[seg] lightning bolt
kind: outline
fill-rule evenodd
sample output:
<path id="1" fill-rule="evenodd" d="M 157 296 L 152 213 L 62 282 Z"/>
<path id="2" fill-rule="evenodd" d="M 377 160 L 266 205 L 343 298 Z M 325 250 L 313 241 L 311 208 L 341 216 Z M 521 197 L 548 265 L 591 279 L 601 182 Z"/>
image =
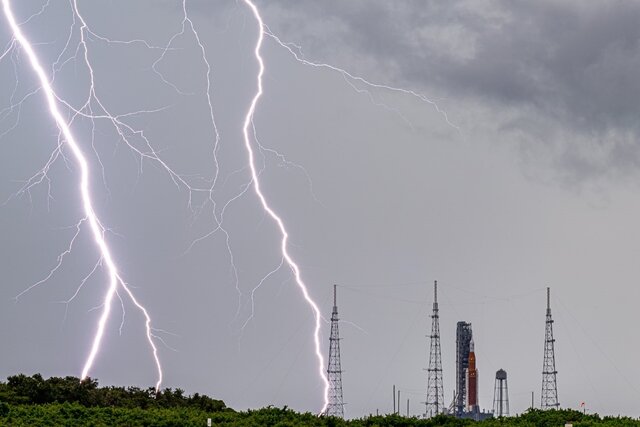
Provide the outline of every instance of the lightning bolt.
<path id="1" fill-rule="evenodd" d="M 366 94 L 374 105 L 385 108 L 396 113 L 411 126 L 411 124 L 398 110 L 377 101 L 371 92 L 365 89 L 360 88 L 355 84 L 359 84 L 371 88 L 384 90 L 397 93 L 415 98 L 424 103 L 431 105 L 435 110 L 439 114 L 443 117 L 446 123 L 460 134 L 462 134 L 462 130 L 450 120 L 446 111 L 440 107 L 437 101 L 431 99 L 424 94 L 411 89 L 402 88 L 374 82 L 344 69 L 327 63 L 322 63 L 310 61 L 304 58 L 302 54 L 302 49 L 298 44 L 284 42 L 265 25 L 263 29 L 265 35 L 271 38 L 279 45 L 290 53 L 296 61 L 306 66 L 322 69 L 326 69 L 340 74 L 344 79 L 346 83 L 359 93 Z M 298 52 L 297 52 L 290 46 L 294 46 Z"/>
<path id="2" fill-rule="evenodd" d="M 315 326 L 313 335 L 319 375 L 324 385 L 324 403 L 320 413 L 324 413 L 328 405 L 329 382 L 325 372 L 324 358 L 320 346 L 321 313 L 317 304 L 310 295 L 307 287 L 301 276 L 299 267 L 288 252 L 288 243 L 289 235 L 282 219 L 271 207 L 262 191 L 258 173 L 255 164 L 255 157 L 250 134 L 257 105 L 263 93 L 263 78 L 265 67 L 261 52 L 265 31 L 265 26 L 257 6 L 250 0 L 243 1 L 251 10 L 259 28 L 258 36 L 254 51 L 254 55 L 259 67 L 257 78 L 257 90 L 252 100 L 245 116 L 243 128 L 244 143 L 248 156 L 248 160 L 254 191 L 261 203 L 264 210 L 278 226 L 282 237 L 281 244 L 282 257 L 294 275 L 296 283 L 302 293 L 305 300 L 312 310 L 315 320 Z"/>
<path id="3" fill-rule="evenodd" d="M 188 190 L 188 205 L 196 217 L 208 202 L 212 205 L 213 230 L 192 242 L 187 251 L 200 241 L 219 232 L 223 233 L 238 297 L 238 316 L 241 308 L 242 293 L 230 241 L 230 236 L 223 226 L 226 209 L 235 201 L 252 189 L 259 200 L 264 211 L 273 221 L 280 232 L 281 263 L 260 280 L 250 293 L 251 313 L 242 326 L 252 320 L 254 312 L 254 294 L 265 282 L 285 265 L 290 269 L 300 290 L 314 317 L 313 339 L 319 377 L 324 386 L 324 405 L 319 413 L 324 413 L 328 404 L 329 385 L 320 340 L 322 316 L 303 279 L 298 265 L 289 252 L 289 235 L 281 216 L 272 208 L 262 189 L 260 175 L 266 165 L 265 155 L 272 155 L 285 164 L 301 169 L 311 185 L 311 179 L 304 168 L 289 161 L 276 150 L 263 146 L 258 139 L 254 123 L 256 110 L 263 92 L 264 61 L 261 52 L 264 41 L 267 37 L 286 49 L 300 64 L 339 73 L 356 92 L 367 95 L 373 104 L 386 108 L 402 116 L 400 112 L 378 101 L 374 95 L 375 90 L 384 90 L 413 97 L 432 106 L 451 127 L 461 132 L 436 102 L 416 91 L 373 82 L 339 67 L 305 59 L 300 46 L 284 42 L 266 26 L 256 5 L 252 0 L 242 0 L 251 11 L 259 30 L 253 53 L 258 66 L 256 81 L 257 88 L 244 117 L 242 130 L 244 147 L 248 157 L 246 167 L 233 173 L 250 170 L 250 178 L 238 193 L 226 200 L 216 200 L 214 193 L 219 186 L 223 185 L 218 158 L 221 139 L 214 115 L 212 95 L 212 68 L 207 58 L 205 47 L 187 11 L 187 0 L 182 0 L 182 14 L 181 29 L 170 37 L 165 46 L 156 46 L 144 40 L 114 40 L 91 30 L 80 13 L 76 0 L 68 0 L 73 13 L 73 23 L 64 48 L 51 68 L 51 81 L 46 75 L 32 46 L 19 27 L 45 11 L 49 1 L 35 14 L 22 23 L 17 24 L 10 6 L 10 0 L 2 0 L 5 15 L 14 36 L 0 54 L 0 60 L 14 53 L 17 44 L 25 51 L 41 86 L 28 94 L 19 102 L 15 103 L 12 95 L 11 106 L 0 112 L 0 117 L 17 109 L 18 119 L 22 102 L 40 92 L 44 93 L 51 114 L 60 132 L 57 146 L 42 169 L 26 182 L 20 192 L 28 192 L 32 187 L 45 181 L 49 184 L 48 170 L 59 157 L 69 163 L 62 150 L 64 145 L 68 146 L 80 168 L 80 194 L 85 215 L 76 225 L 76 231 L 67 248 L 58 258 L 58 262 L 46 277 L 20 293 L 16 298 L 49 280 L 62 264 L 82 229 L 88 224 L 100 255 L 93 268 L 82 280 L 75 293 L 63 303 L 67 305 L 74 300 L 89 278 L 100 268 L 105 268 L 109 277 L 107 289 L 102 304 L 95 308 L 101 312 L 90 350 L 82 371 L 82 379 L 88 375 L 100 350 L 102 340 L 115 297 L 119 299 L 124 312 L 123 297 L 125 293 L 145 318 L 146 339 L 151 347 L 158 375 L 156 390 L 161 386 L 163 374 L 155 342 L 166 344 L 156 333 L 169 333 L 151 326 L 151 319 L 147 311 L 134 296 L 129 286 L 121 277 L 104 236 L 107 230 L 94 211 L 91 197 L 89 165 L 70 128 L 77 117 L 90 119 L 92 126 L 91 145 L 102 171 L 102 177 L 106 187 L 105 171 L 94 144 L 95 120 L 105 120 L 111 124 L 120 138 L 140 159 L 140 172 L 142 172 L 142 160 L 152 160 L 164 168 L 175 185 Z M 157 66 L 173 48 L 173 42 L 189 32 L 193 35 L 206 70 L 206 88 L 204 92 L 209 113 L 213 145 L 214 175 L 206 188 L 195 188 L 160 158 L 143 132 L 135 129 L 123 120 L 128 116 L 159 111 L 166 107 L 113 115 L 100 100 L 95 89 L 94 71 L 89 58 L 87 39 L 113 44 L 142 44 L 147 48 L 162 52 L 151 66 L 153 72 L 179 95 L 194 95 L 186 93 L 164 76 Z M 90 76 L 89 96 L 81 107 L 75 108 L 57 95 L 52 86 L 57 73 L 65 64 L 79 56 L 80 56 Z M 63 58 L 70 46 L 74 30 L 79 27 L 79 40 L 76 52 L 67 59 Z M 192 193 L 207 194 L 201 206 L 193 210 Z M 142 141 L 143 148 L 136 147 L 130 139 L 136 137 Z M 59 107 L 67 110 L 71 117 L 65 121 Z M 257 167 L 256 152 L 263 155 L 262 164 Z M 48 200 L 53 199 L 49 190 Z M 15 125 L 2 134 L 11 131 Z"/>
<path id="4" fill-rule="evenodd" d="M 129 287 L 120 276 L 116 265 L 104 236 L 106 229 L 101 223 L 93 207 L 90 186 L 90 172 L 88 163 L 66 120 L 63 116 L 58 105 L 60 99 L 55 92 L 31 44 L 22 32 L 14 16 L 9 0 L 2 0 L 4 14 L 11 30 L 14 38 L 27 55 L 32 68 L 38 79 L 51 115 L 67 145 L 70 149 L 80 169 L 80 196 L 85 217 L 81 219 L 78 228 L 84 220 L 88 222 L 95 243 L 108 272 L 109 281 L 97 327 L 90 351 L 82 371 L 81 378 L 86 378 L 93 365 L 100 348 L 107 321 L 109 317 L 114 297 L 117 293 L 118 288 L 123 289 L 133 303 L 143 314 L 145 318 L 146 337 L 151 347 L 157 370 L 158 378 L 155 389 L 159 389 L 163 374 L 153 337 L 151 325 L 151 319 L 147 311 L 137 300 Z M 93 95 L 93 70 L 89 67 L 91 75 L 91 91 Z M 85 59 L 88 64 L 87 52 L 85 48 Z M 74 7 L 77 13 L 77 5 L 74 0 Z M 81 43 L 85 43 L 83 37 Z"/>
<path id="5" fill-rule="evenodd" d="M 282 259 L 292 271 L 297 285 L 301 291 L 305 300 L 310 307 L 315 317 L 315 326 L 313 335 L 319 375 L 324 385 L 324 404 L 320 413 L 325 413 L 328 403 L 329 382 L 325 372 L 324 358 L 320 349 L 320 329 L 323 318 L 317 304 L 310 295 L 307 287 L 301 276 L 299 268 L 288 251 L 288 233 L 282 219 L 271 207 L 261 189 L 259 174 L 256 169 L 250 129 L 252 129 L 254 142 L 261 151 L 265 150 L 257 139 L 253 123 L 256 107 L 263 93 L 263 83 L 262 79 L 265 69 L 264 61 L 261 55 L 261 49 L 265 36 L 269 37 L 293 56 L 296 61 L 304 65 L 339 73 L 344 79 L 356 92 L 366 94 L 373 104 L 393 111 L 401 117 L 410 125 L 411 124 L 399 111 L 377 101 L 371 92 L 358 86 L 358 83 L 368 88 L 384 90 L 410 96 L 430 105 L 442 116 L 447 124 L 461 134 L 461 129 L 450 120 L 445 110 L 440 107 L 437 102 L 414 90 L 377 83 L 330 64 L 313 62 L 306 59 L 300 53 L 296 53 L 291 46 L 301 52 L 300 46 L 290 43 L 285 43 L 266 26 L 256 5 L 250 0 L 242 0 L 250 8 L 259 27 L 259 34 L 254 50 L 254 55 L 259 67 L 257 78 L 257 90 L 253 98 L 244 120 L 243 133 L 245 146 L 248 154 L 252 180 L 253 188 L 265 211 L 277 225 L 282 235 L 281 245 Z M 263 284 L 266 279 L 281 268 L 282 263 L 260 281 L 251 294 L 251 305 L 253 309 L 255 291 Z M 275 152 L 276 156 L 281 157 L 280 153 Z M 268 148 L 266 151 L 273 152 Z"/>

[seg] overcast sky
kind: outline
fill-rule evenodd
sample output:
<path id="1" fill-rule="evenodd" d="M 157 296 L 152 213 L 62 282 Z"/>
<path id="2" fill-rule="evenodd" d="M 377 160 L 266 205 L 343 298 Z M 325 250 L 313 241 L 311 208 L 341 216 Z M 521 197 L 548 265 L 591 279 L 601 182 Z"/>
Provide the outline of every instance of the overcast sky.
<path id="1" fill-rule="evenodd" d="M 439 280 L 443 368 L 446 401 L 454 394 L 455 324 L 461 319 L 472 323 L 479 372 L 480 406 L 491 408 L 495 370 L 507 370 L 512 414 L 526 411 L 533 390 L 537 406 L 540 400 L 546 285 L 552 289 L 560 406 L 576 408 L 584 401 L 589 412 L 640 416 L 639 342 L 636 335 L 640 244 L 638 179 L 640 2 L 384 1 L 257 1 L 266 25 L 291 51 L 267 36 L 261 52 L 265 60 L 264 92 L 254 116 L 255 133 L 264 150 L 257 158 L 264 192 L 287 225 L 293 255 L 312 296 L 329 318 L 333 283 L 338 284 L 345 412 L 349 418 L 392 409 L 391 390 L 394 383 L 416 415 L 424 412 L 433 280 Z M 152 316 L 165 375 L 164 385 L 212 395 L 238 410 L 274 405 L 315 412 L 322 406 L 322 391 L 312 347 L 313 317 L 287 268 L 280 268 L 279 233 L 252 191 L 243 192 L 250 180 L 242 137 L 243 120 L 256 88 L 257 65 L 253 52 L 259 29 L 249 9 L 239 0 L 187 1 L 188 22 L 178 0 L 77 2 L 91 33 L 86 33 L 88 56 L 94 70 L 96 97 L 88 105 L 90 79 L 80 43 L 80 21 L 67 1 L 14 0 L 13 9 L 50 76 L 59 98 L 85 113 L 120 115 L 123 125 L 144 134 L 159 158 L 193 189 L 208 188 L 218 174 L 211 201 L 201 192 L 191 192 L 153 158 L 142 159 L 134 150 L 150 151 L 140 133 L 125 132 L 130 148 L 109 120 L 75 117 L 71 127 L 89 159 L 94 203 L 120 271 Z M 0 374 L 80 375 L 96 326 L 107 281 L 99 256 L 86 224 L 81 227 L 72 249 L 49 279 L 23 294 L 24 290 L 48 276 L 72 241 L 82 214 L 78 191 L 78 168 L 67 148 L 55 159 L 44 179 L 38 174 L 58 145 L 58 133 L 24 52 L 15 47 L 0 60 L 0 202 L 0 272 Z M 102 349 L 90 374 L 104 384 L 153 386 L 156 377 L 141 315 L 125 297 L 115 304 Z M 292 53 L 315 63 L 327 63 L 374 83 L 420 94 L 369 86 L 329 68 L 312 67 L 296 60 Z M 216 139 L 207 99 L 207 62 L 210 66 L 210 96 L 219 137 L 217 174 L 213 155 Z M 4 18 L 0 28 L 1 46 L 10 47 L 11 34 Z M 323 352 L 328 352 L 328 325 L 323 323 Z M 215 229 L 221 214 L 226 234 Z M 205 50 L 204 58 L 190 23 Z"/>

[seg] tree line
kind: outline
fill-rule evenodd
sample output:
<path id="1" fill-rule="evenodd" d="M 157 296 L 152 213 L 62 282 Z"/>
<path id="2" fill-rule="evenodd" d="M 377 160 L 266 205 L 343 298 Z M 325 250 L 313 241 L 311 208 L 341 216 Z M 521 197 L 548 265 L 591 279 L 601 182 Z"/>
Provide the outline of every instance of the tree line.
<path id="1" fill-rule="evenodd" d="M 256 410 L 236 411 L 226 407 L 223 401 L 196 393 L 188 396 L 180 389 L 166 388 L 158 392 L 152 387 L 144 389 L 136 387 L 99 387 L 97 380 L 89 378 L 81 381 L 76 377 L 53 377 L 45 380 L 38 374 L 29 377 L 22 374 L 8 377 L 6 382 L 0 382 L 0 426 L 92 426 L 163 427 L 206 426 L 209 418 L 214 426 L 227 426 L 252 427 L 256 426 L 291 427 L 305 426 L 314 427 L 436 427 L 561 427 L 569 423 L 574 427 L 640 427 L 640 420 L 627 417 L 601 417 L 596 414 L 586 414 L 573 410 L 555 410 L 545 411 L 533 409 L 519 416 L 491 419 L 479 422 L 442 415 L 427 419 L 397 415 L 371 416 L 359 419 L 345 420 L 308 413 L 299 413 L 287 408 L 268 407 Z"/>
<path id="2" fill-rule="evenodd" d="M 32 376 L 21 374 L 8 377 L 6 382 L 0 382 L 0 402 L 11 405 L 39 405 L 57 403 L 75 403 L 85 407 L 107 407 L 147 409 L 154 408 L 192 408 L 208 412 L 217 412 L 227 409 L 223 401 L 211 398 L 197 393 L 187 396 L 183 390 L 179 388 L 174 389 L 168 388 L 157 391 L 152 387 L 144 389 L 136 387 L 119 387 L 113 386 L 99 387 L 97 380 L 90 378 L 80 379 L 74 376 L 43 378 L 39 373 Z"/>

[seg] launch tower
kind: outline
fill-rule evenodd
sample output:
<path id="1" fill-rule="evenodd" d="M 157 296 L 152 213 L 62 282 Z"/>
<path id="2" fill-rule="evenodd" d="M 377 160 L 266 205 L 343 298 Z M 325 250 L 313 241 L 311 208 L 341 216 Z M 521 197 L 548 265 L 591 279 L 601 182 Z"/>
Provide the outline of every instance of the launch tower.
<path id="1" fill-rule="evenodd" d="M 476 363 L 476 359 L 474 342 L 472 336 L 471 323 L 460 321 L 457 325 L 457 340 L 456 345 L 457 349 L 456 362 L 456 384 L 458 388 L 455 394 L 453 413 L 457 418 L 471 419 L 479 421 L 493 417 L 492 412 L 484 412 L 480 407 L 478 396 L 478 371 Z"/>
<path id="2" fill-rule="evenodd" d="M 470 345 L 472 338 L 472 334 L 471 323 L 460 321 L 457 323 L 456 338 L 456 383 L 455 406 L 455 410 L 456 414 L 460 414 L 465 411 L 467 404 L 467 382 L 466 373 L 469 366 L 469 361 Z"/>

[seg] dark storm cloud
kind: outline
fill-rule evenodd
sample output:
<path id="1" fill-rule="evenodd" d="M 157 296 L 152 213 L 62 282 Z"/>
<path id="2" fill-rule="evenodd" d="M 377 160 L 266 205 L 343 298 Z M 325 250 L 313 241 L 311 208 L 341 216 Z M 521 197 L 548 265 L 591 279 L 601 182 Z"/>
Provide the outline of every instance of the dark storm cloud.
<path id="1" fill-rule="evenodd" d="M 597 161 L 583 158 L 584 143 L 570 144 L 564 159 L 558 158 L 553 162 L 576 170 L 577 175 L 597 174 L 601 163 L 626 168 L 637 164 L 636 144 L 640 129 L 637 118 L 640 114 L 640 82 L 637 77 L 640 66 L 640 2 L 584 2 L 564 1 L 510 2 L 497 0 L 477 2 L 458 1 L 454 2 L 423 1 L 370 3 L 365 1 L 335 2 L 289 2 L 286 7 L 270 4 L 266 9 L 284 38 L 303 43 L 309 56 L 329 61 L 349 54 L 361 62 L 362 74 L 381 73 L 376 76 L 389 79 L 395 83 L 416 86 L 456 99 L 471 99 L 493 106 L 498 130 L 527 131 L 541 120 L 547 122 L 539 135 L 528 134 L 528 139 L 540 143 L 559 143 L 558 139 L 584 138 L 597 145 L 602 153 Z M 508 120 L 500 118 L 505 108 L 510 112 Z"/>

